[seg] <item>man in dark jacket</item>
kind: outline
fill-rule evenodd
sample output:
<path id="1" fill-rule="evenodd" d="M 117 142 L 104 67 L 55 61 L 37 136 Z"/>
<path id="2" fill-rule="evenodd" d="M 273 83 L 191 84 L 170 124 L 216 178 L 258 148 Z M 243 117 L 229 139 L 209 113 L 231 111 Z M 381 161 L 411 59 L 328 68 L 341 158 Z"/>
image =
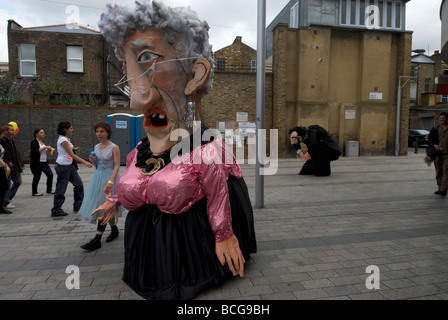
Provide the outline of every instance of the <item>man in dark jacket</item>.
<path id="1" fill-rule="evenodd" d="M 289 132 L 291 143 L 298 151 L 299 156 L 304 163 L 299 175 L 304 175 L 327 176 L 331 175 L 331 171 L 330 162 L 337 160 L 341 154 L 339 147 L 330 134 L 323 128 L 318 125 L 312 125 L 308 127 L 296 127 L 289 130 Z M 303 153 L 301 146 L 301 142 L 306 145 L 308 150 L 307 153 Z"/>
<path id="2" fill-rule="evenodd" d="M 6 192 L 3 205 L 7 209 L 12 209 L 16 207 L 10 202 L 15 196 L 18 190 L 22 183 L 22 173 L 25 167 L 18 150 L 14 140 L 14 128 L 12 125 L 8 124 L 6 128 L 5 136 L 2 142 L 2 146 L 4 147 L 5 151 L 5 157 L 4 161 L 7 163 L 11 170 L 11 173 L 8 179 L 9 190 Z"/>
<path id="3" fill-rule="evenodd" d="M 444 198 L 447 194 L 448 184 L 448 113 L 444 112 L 439 114 L 439 119 L 440 125 L 433 127 L 430 131 L 428 142 L 428 147 L 427 152 L 428 156 L 434 160 L 434 164 L 436 173 L 436 178 L 438 189 L 434 194 L 440 195 Z"/>

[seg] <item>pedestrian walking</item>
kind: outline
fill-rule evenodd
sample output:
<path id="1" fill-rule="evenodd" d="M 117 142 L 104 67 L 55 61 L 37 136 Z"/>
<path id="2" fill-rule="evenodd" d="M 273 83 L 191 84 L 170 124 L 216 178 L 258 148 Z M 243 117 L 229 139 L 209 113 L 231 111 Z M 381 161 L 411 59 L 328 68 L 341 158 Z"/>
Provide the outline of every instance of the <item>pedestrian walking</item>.
<path id="1" fill-rule="evenodd" d="M 13 212 L 4 208 L 3 203 L 4 205 L 4 199 L 6 192 L 8 189 L 8 185 L 7 178 L 9 177 L 10 173 L 10 169 L 6 162 L 4 160 L 5 149 L 4 148 L 0 142 L 0 214 L 10 214 Z M 5 132 L 6 131 L 4 126 L 0 126 L 0 141 L 2 140 Z"/>
<path id="2" fill-rule="evenodd" d="M 92 223 L 97 222 L 97 231 L 95 237 L 89 242 L 81 246 L 81 248 L 90 251 L 101 248 L 101 238 L 106 229 L 106 225 L 103 225 L 100 218 L 104 213 L 98 212 L 92 216 L 92 212 L 106 201 L 106 194 L 111 195 L 115 195 L 115 182 L 119 179 L 120 161 L 120 150 L 118 146 L 110 141 L 112 130 L 110 124 L 106 122 L 99 122 L 94 127 L 96 136 L 99 142 L 94 148 L 94 154 L 89 156 L 89 162 L 96 164 L 96 169 L 92 176 L 86 191 L 81 207 L 78 212 L 84 219 Z M 108 221 L 112 230 L 105 242 L 110 242 L 117 238 L 119 234 L 117 223 L 114 218 Z M 125 210 L 121 206 L 120 214 Z"/>
<path id="3" fill-rule="evenodd" d="M 56 160 L 55 170 L 57 174 L 57 179 L 56 188 L 54 196 L 54 204 L 51 210 L 51 217 L 67 216 L 67 213 L 63 211 L 62 206 L 65 201 L 65 194 L 69 181 L 74 187 L 74 195 L 73 212 L 77 213 L 82 203 L 84 196 L 84 190 L 83 183 L 78 173 L 75 161 L 85 164 L 87 167 L 92 168 L 92 164 L 76 155 L 73 151 L 79 151 L 79 147 L 75 149 L 69 137 L 73 135 L 74 129 L 70 122 L 62 122 L 58 124 L 57 132 L 59 135 L 57 142 L 57 148 L 58 156 Z"/>
<path id="4" fill-rule="evenodd" d="M 5 150 L 5 154 L 4 161 L 7 163 L 11 170 L 8 180 L 8 184 L 9 188 L 6 193 L 4 197 L 4 202 L 3 204 L 6 209 L 14 209 L 15 205 L 11 203 L 12 200 L 15 196 L 19 188 L 22 184 L 22 174 L 25 168 L 25 165 L 21 157 L 14 138 L 15 134 L 18 134 L 19 130 L 16 130 L 12 124 L 8 123 L 6 126 L 6 132 L 4 133 L 4 137 L 2 141 Z"/>
<path id="5" fill-rule="evenodd" d="M 53 174 L 48 162 L 47 157 L 48 153 L 52 153 L 54 149 L 50 146 L 45 145 L 43 140 L 45 137 L 45 131 L 41 128 L 39 128 L 34 131 L 33 138 L 31 142 L 30 151 L 30 168 L 33 175 L 32 186 L 32 196 L 42 196 L 43 194 L 38 192 L 38 186 L 41 176 L 42 172 L 47 176 L 46 185 L 46 194 L 55 194 L 52 188 L 53 184 Z"/>
<path id="6" fill-rule="evenodd" d="M 434 164 L 436 175 L 436 179 L 438 190 L 434 193 L 443 197 L 447 196 L 448 184 L 448 113 L 442 111 L 439 115 L 439 125 L 431 128 L 430 133 L 428 139 L 428 147 L 427 152 L 428 156 L 434 159 Z"/>

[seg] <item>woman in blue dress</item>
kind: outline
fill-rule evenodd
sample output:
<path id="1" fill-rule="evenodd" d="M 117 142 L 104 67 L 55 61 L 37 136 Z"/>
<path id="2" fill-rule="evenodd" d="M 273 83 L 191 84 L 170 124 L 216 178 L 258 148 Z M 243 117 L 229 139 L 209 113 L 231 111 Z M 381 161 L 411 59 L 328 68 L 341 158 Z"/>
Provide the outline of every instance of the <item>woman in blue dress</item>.
<path id="1" fill-rule="evenodd" d="M 102 224 L 102 220 L 97 219 L 102 216 L 102 212 L 98 212 L 92 216 L 92 212 L 99 206 L 106 201 L 106 194 L 114 195 L 115 191 L 114 182 L 119 179 L 120 159 L 120 152 L 119 147 L 110 141 L 112 131 L 109 123 L 105 122 L 99 122 L 94 127 L 96 137 L 101 142 L 94 147 L 94 155 L 89 155 L 89 161 L 96 164 L 96 169 L 90 181 L 81 207 L 78 212 L 84 219 L 93 223 L 97 220 L 97 232 L 94 238 L 89 242 L 81 246 L 81 248 L 90 251 L 101 248 L 101 238 L 107 226 Z M 106 240 L 106 242 L 113 241 L 119 234 L 115 219 L 109 222 L 112 230 L 111 233 Z"/>

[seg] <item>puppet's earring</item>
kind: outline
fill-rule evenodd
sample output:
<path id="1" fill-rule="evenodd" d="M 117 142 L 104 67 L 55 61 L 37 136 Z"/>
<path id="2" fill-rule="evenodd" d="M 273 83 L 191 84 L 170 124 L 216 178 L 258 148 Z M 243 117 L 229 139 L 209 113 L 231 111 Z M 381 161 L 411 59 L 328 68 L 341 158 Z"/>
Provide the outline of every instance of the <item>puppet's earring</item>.
<path id="1" fill-rule="evenodd" d="M 184 118 L 185 126 L 188 128 L 192 128 L 195 118 L 195 112 L 196 106 L 194 101 L 191 101 L 191 99 L 189 96 L 188 99 L 185 115 Z"/>

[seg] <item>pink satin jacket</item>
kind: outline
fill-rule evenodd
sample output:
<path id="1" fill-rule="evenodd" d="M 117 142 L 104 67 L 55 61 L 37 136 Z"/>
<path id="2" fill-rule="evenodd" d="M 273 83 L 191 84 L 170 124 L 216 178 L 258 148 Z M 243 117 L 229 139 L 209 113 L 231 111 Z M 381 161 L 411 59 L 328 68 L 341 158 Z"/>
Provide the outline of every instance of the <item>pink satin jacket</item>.
<path id="1" fill-rule="evenodd" d="M 137 147 L 127 157 L 126 169 L 116 184 L 116 201 L 129 210 L 135 210 L 146 204 L 156 205 L 161 211 L 167 214 L 180 214 L 186 212 L 194 203 L 207 196 L 207 209 L 209 221 L 215 234 L 216 242 L 221 242 L 233 235 L 230 202 L 228 192 L 227 181 L 230 174 L 241 179 L 241 169 L 231 151 L 222 142 L 212 142 L 205 145 L 198 147 L 191 152 L 180 156 L 176 155 L 165 167 L 151 176 L 143 175 L 135 165 L 137 156 Z"/>

